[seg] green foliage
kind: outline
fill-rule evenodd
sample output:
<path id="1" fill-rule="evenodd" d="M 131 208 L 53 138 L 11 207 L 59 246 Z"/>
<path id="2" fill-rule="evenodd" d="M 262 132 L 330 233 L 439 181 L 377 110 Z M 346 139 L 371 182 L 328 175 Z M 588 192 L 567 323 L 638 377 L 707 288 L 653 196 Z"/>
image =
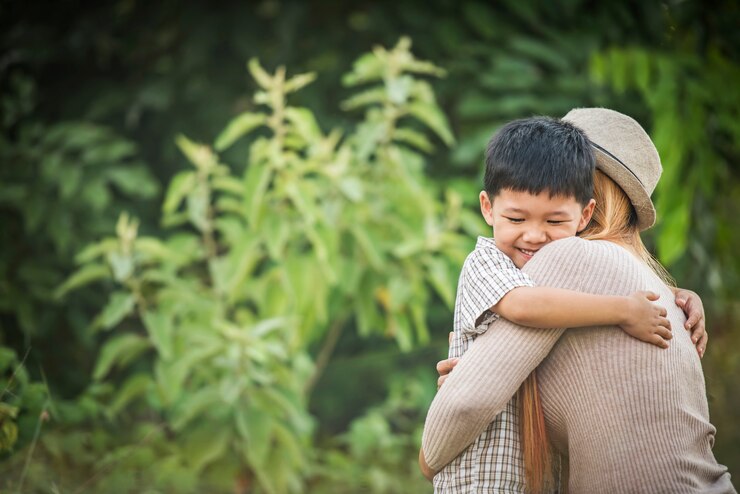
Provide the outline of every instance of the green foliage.
<path id="1" fill-rule="evenodd" d="M 427 377 L 419 374 L 405 374 L 395 376 L 391 379 L 389 394 L 385 401 L 354 420 L 346 433 L 340 435 L 319 450 L 321 456 L 309 481 L 310 491 L 315 493 L 356 492 L 382 493 L 423 492 L 429 489 L 429 484 L 418 473 L 418 454 L 423 422 L 434 388 L 427 385 Z M 398 485 L 402 478 L 404 484 Z"/>
<path id="2" fill-rule="evenodd" d="M 32 359 L 37 362 L 62 350 L 81 357 L 80 365 L 85 363 L 85 341 L 82 337 L 86 323 L 83 312 L 97 303 L 95 292 L 82 293 L 81 301 L 68 306 L 58 303 L 58 296 L 70 289 L 103 276 L 101 267 L 88 266 L 54 293 L 73 265 L 72 255 L 87 243 L 108 232 L 116 213 L 112 210 L 127 206 L 144 205 L 158 193 L 158 186 L 147 166 L 138 159 L 135 145 L 106 126 L 80 121 L 60 121 L 49 125 L 33 113 L 37 100 L 34 82 L 22 71 L 13 71 L 7 82 L 8 88 L 0 94 L 0 104 L 4 109 L 0 139 L 0 218 L 4 238 L 0 245 L 0 311 L 2 315 L 0 345 L 15 343 L 17 348 L 27 349 L 34 339 Z M 66 377 L 68 387 L 83 371 L 66 368 L 53 375 Z M 59 347 L 45 337 L 72 333 L 76 338 L 60 338 Z"/>
<path id="3" fill-rule="evenodd" d="M 400 426 L 377 409 L 395 375 L 418 380 L 433 390 L 433 377 L 410 374 L 412 368 L 430 369 L 442 354 L 451 320 L 448 306 L 461 260 L 422 257 L 426 305 L 401 307 L 409 287 L 398 281 L 359 301 L 340 294 L 363 273 L 412 262 L 426 247 L 426 220 L 415 223 L 418 241 L 405 237 L 389 250 L 394 229 L 355 229 L 335 242 L 324 231 L 324 174 L 298 171 L 314 190 L 283 191 L 288 203 L 259 207 L 285 183 L 270 167 L 252 166 L 257 140 L 272 140 L 264 104 L 243 95 L 244 61 L 258 57 L 270 67 L 259 72 L 271 80 L 277 60 L 300 72 L 319 73 L 294 79 L 284 117 L 294 136 L 285 135 L 285 148 L 308 162 L 308 152 L 300 143 L 336 140 L 327 157 L 343 146 L 367 156 L 366 165 L 376 167 L 373 143 L 382 141 L 384 103 L 423 100 L 426 82 L 415 75 L 440 75 L 439 70 L 409 58 L 400 60 L 414 80 L 400 77 L 385 88 L 382 50 L 361 57 L 349 91 L 341 86 L 342 73 L 370 44 L 393 44 L 402 32 L 412 36 L 417 55 L 436 61 L 448 74 L 434 83 L 434 96 L 451 121 L 457 144 L 449 150 L 434 144 L 452 142 L 435 109 L 409 104 L 393 129 L 392 146 L 414 153 L 434 182 L 421 182 L 428 198 L 444 196 L 444 207 L 430 215 L 468 233 L 467 248 L 484 229 L 475 208 L 484 143 L 503 121 L 534 114 L 562 115 L 574 106 L 608 106 L 634 116 L 653 132 L 658 131 L 653 108 L 634 84 L 599 86 L 589 76 L 591 53 L 622 46 L 672 67 L 676 89 L 664 103 L 679 119 L 700 121 L 681 109 L 684 92 L 703 105 L 707 129 L 715 127 L 716 100 L 735 98 L 730 72 L 722 86 L 695 64 L 726 74 L 707 52 L 714 51 L 728 65 L 737 67 L 737 4 L 723 0 L 709 9 L 700 2 L 503 1 L 499 2 L 430 0 L 424 3 L 271 2 L 222 4 L 125 2 L 118 5 L 17 2 L 0 14 L 0 118 L 2 122 L 0 220 L 0 344 L 23 356 L 32 347 L 25 366 L 35 382 L 45 374 L 54 397 L 51 427 L 44 426 L 38 449 L 23 448 L 40 422 L 17 401 L 19 438 L 12 455 L 0 465 L 0 491 L 17 489 L 26 456 L 32 456 L 23 486 L 30 492 L 101 491 L 218 492 L 226 479 L 238 479 L 226 490 L 256 492 L 258 481 L 239 465 L 209 460 L 221 448 L 218 437 L 203 446 L 197 474 L 180 451 L 186 439 L 171 430 L 177 395 L 183 399 L 201 388 L 182 375 L 186 367 L 209 368 L 211 360 L 164 367 L 183 354 L 183 320 L 163 315 L 158 300 L 164 287 L 184 283 L 182 305 L 208 305 L 217 278 L 219 299 L 230 293 L 229 305 L 253 313 L 259 308 L 239 291 L 239 271 L 274 277 L 252 289 L 252 298 L 273 303 L 272 313 L 308 307 L 316 324 L 302 323 L 303 337 L 290 338 L 290 352 L 300 352 L 299 340 L 313 339 L 303 350 L 323 372 L 306 369 L 313 423 L 307 447 L 306 490 L 347 491 L 378 489 L 395 482 L 399 493 L 421 491 L 410 439 L 417 424 Z M 719 427 L 715 454 L 737 474 L 736 376 L 736 260 L 716 255 L 736 246 L 737 160 L 727 133 L 707 130 L 702 152 L 730 170 L 720 178 L 705 159 L 699 174 L 690 170 L 679 185 L 710 177 L 724 196 L 689 190 L 689 214 L 660 225 L 663 250 L 682 246 L 671 238 L 688 224 L 687 249 L 670 267 L 681 285 L 700 291 L 707 307 L 711 340 L 705 363 L 713 422 Z M 379 445 L 403 444 L 404 458 L 393 465 L 382 460 L 394 454 L 376 445 L 371 464 L 382 480 L 371 481 L 360 468 L 359 449 L 335 438 L 372 413 L 369 425 L 388 422 Z M 209 176 L 210 196 L 198 181 L 200 167 L 181 170 L 183 151 L 201 148 L 176 137 L 183 134 L 214 143 L 211 155 L 230 172 Z M 44 178 L 34 146 L 58 126 L 68 127 L 63 141 L 45 144 L 43 155 L 58 155 L 71 178 Z M 385 184 L 344 177 L 328 191 L 360 204 Z M 428 321 L 434 345 L 400 354 L 390 314 L 402 314 L 407 323 L 426 313 L 425 320 L 402 332 L 404 349 L 425 341 L 416 331 Z M 330 281 L 331 260 L 296 273 L 280 258 L 303 270 L 299 255 L 317 255 L 323 242 L 328 260 L 337 253 L 363 260 L 360 270 L 347 260 Z M 122 210 L 139 220 L 133 254 L 120 251 L 118 236 L 106 240 Z M 203 231 L 218 218 L 219 225 L 212 234 L 219 258 L 241 242 L 254 256 L 211 265 Z M 92 381 L 96 363 L 104 362 L 99 345 L 129 334 L 136 335 L 116 353 L 108 349 L 102 382 Z M 103 170 L 145 163 L 148 178 L 116 182 Z M 371 139 L 365 147 L 349 141 L 360 131 L 353 118 L 374 107 L 381 117 L 362 129 Z M 87 178 L 105 181 L 106 206 L 94 213 Z M 306 234 L 295 204 L 303 199 L 320 242 Z M 163 203 L 138 196 L 156 182 L 170 184 Z M 203 415 L 195 404 L 193 418 L 178 407 L 176 416 L 193 432 Z M 371 208 L 367 213 L 413 219 L 413 207 L 394 210 Z M 237 238 L 245 223 L 265 230 L 264 240 Z M 71 193 L 78 156 L 86 156 L 75 194 L 60 200 L 62 189 Z M 73 134 L 88 134 L 95 127 L 91 160 Z M 24 210 L 44 211 L 36 230 L 26 230 Z M 327 451 L 336 455 L 334 467 L 357 481 L 317 470 L 328 463 Z M 346 302 L 352 317 L 332 321 Z M 305 295 L 280 294 L 280 282 Z M 96 153 L 122 159 L 94 164 Z M 157 308 L 141 315 L 140 299 Z M 695 137 L 680 130 L 679 147 Z M 133 296 L 132 278 L 140 281 L 140 297 Z M 44 220 L 47 213 L 63 222 L 63 227 Z M 699 96 L 697 80 L 711 88 Z M 160 388 L 158 381 L 174 383 L 172 389 Z M 659 217 L 675 208 L 664 203 Z M 631 73 L 612 63 L 610 70 Z M 203 440 L 194 432 L 191 446 Z"/>
<path id="4" fill-rule="evenodd" d="M 428 340 L 425 308 L 434 289 L 450 307 L 455 268 L 466 254 L 467 239 L 457 233 L 460 202 L 436 200 L 438 191 L 422 177 L 424 157 L 407 144 L 409 134 L 430 143 L 422 132 L 425 126 L 449 143 L 453 137 L 428 83 L 413 74 L 441 74 L 432 64 L 414 59 L 407 38 L 391 50 L 380 48 L 360 59 L 345 80 L 351 85 L 362 84 L 382 97 L 362 104 L 366 115 L 354 132 L 324 134 L 310 110 L 287 105 L 286 96 L 309 83 L 315 76 L 303 74 L 288 78 L 282 66 L 270 75 L 253 59 L 248 67 L 260 87 L 254 98 L 266 110 L 237 116 L 217 138 L 216 148 L 225 149 L 249 133 L 260 131 L 251 143 L 247 170 L 238 178 L 212 148 L 180 135 L 176 143 L 193 168 L 174 177 L 164 199 L 162 223 L 176 229 L 162 240 L 138 235 L 138 223 L 122 213 L 116 228 L 117 237 L 95 242 L 79 254 L 80 269 L 59 287 L 58 294 L 104 279 L 117 286 L 92 327 L 112 331 L 101 351 L 92 376 L 97 382 L 117 384 L 117 390 L 101 397 L 107 416 L 119 423 L 146 420 L 143 410 L 153 411 L 173 435 L 175 462 L 206 478 L 221 470 L 230 472 L 217 487 L 223 491 L 238 478 L 249 478 L 265 492 L 300 492 L 312 458 L 307 455 L 313 424 L 306 402 L 327 361 L 313 364 L 312 347 L 328 357 L 337 333 L 354 326 L 363 334 L 392 337 L 403 351 Z M 349 435 L 361 434 L 373 417 L 357 422 Z M 400 453 L 416 446 L 404 435 Z M 361 461 L 367 452 L 352 449 Z"/>
<path id="5" fill-rule="evenodd" d="M 0 347 L 0 458 L 19 449 L 32 441 L 33 430 L 37 429 L 41 421 L 45 419 L 47 404 L 47 390 L 43 384 L 34 382 L 30 378 L 24 364 L 11 349 Z"/>

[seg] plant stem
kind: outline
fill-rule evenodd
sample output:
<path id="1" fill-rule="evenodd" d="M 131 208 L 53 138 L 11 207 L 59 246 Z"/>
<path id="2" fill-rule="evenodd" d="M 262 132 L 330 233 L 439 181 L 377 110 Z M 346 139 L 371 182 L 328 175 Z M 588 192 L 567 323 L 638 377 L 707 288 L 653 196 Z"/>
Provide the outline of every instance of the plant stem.
<path id="1" fill-rule="evenodd" d="M 326 338 L 318 355 L 313 373 L 306 383 L 304 390 L 305 395 L 309 396 L 326 368 L 344 327 L 345 322 L 345 318 L 342 317 L 335 320 L 329 329 Z"/>

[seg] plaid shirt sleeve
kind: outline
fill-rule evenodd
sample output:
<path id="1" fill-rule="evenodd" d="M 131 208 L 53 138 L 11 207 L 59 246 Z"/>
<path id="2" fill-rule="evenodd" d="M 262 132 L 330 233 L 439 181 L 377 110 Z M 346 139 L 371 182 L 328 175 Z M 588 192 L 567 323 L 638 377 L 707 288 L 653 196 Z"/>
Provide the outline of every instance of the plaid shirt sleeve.
<path id="1" fill-rule="evenodd" d="M 496 304 L 512 289 L 523 286 L 535 286 L 531 278 L 516 267 L 511 259 L 498 249 L 493 247 L 476 248 L 468 257 L 464 263 L 458 288 L 460 327 L 465 334 L 482 334 L 498 316 L 489 309 Z"/>

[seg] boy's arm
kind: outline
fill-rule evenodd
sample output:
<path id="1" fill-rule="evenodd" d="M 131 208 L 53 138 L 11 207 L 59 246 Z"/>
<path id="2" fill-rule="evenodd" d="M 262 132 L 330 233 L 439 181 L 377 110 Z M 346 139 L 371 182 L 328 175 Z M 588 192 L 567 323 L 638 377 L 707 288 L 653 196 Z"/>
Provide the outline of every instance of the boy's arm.
<path id="1" fill-rule="evenodd" d="M 664 348 L 668 347 L 666 340 L 671 339 L 670 323 L 666 317 L 667 312 L 664 308 L 652 303 L 660 296 L 651 292 L 637 292 L 628 297 L 595 295 L 563 289 L 539 286 L 541 287 L 520 287 L 510 290 L 491 310 L 511 321 L 524 326 L 544 328 L 602 326 L 600 325 L 618 325 L 629 334 L 643 341 L 649 342 Z"/>

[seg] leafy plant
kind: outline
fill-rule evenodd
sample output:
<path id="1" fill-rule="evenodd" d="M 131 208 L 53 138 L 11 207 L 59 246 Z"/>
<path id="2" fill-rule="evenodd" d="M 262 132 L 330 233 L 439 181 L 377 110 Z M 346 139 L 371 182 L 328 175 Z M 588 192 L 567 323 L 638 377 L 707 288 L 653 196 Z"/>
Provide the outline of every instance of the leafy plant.
<path id="1" fill-rule="evenodd" d="M 345 109 L 365 108 L 365 117 L 352 133 L 323 132 L 309 109 L 290 106 L 285 97 L 313 81 L 313 73 L 287 77 L 282 66 L 270 75 L 253 59 L 248 67 L 259 87 L 254 98 L 265 110 L 236 115 L 210 147 L 181 136 L 176 142 L 193 167 L 174 176 L 163 203 L 163 224 L 177 231 L 162 239 L 139 235 L 137 221 L 122 213 L 116 228 L 117 236 L 92 244 L 77 256 L 81 267 L 57 290 L 60 296 L 89 283 L 107 279 L 117 286 L 93 326 L 109 333 L 93 373 L 96 381 L 120 383 L 109 398 L 108 415 L 123 422 L 130 413 L 140 421 L 152 412 L 164 422 L 178 446 L 170 459 L 214 480 L 218 471 L 222 489 L 235 482 L 270 492 L 300 491 L 311 458 L 308 454 L 313 421 L 307 410 L 307 400 L 342 331 L 355 326 L 362 335 L 378 334 L 393 338 L 403 351 L 429 339 L 424 313 L 433 291 L 449 306 L 453 302 L 453 272 L 466 254 L 467 238 L 457 233 L 462 212 L 459 199 L 452 193 L 441 203 L 438 190 L 423 178 L 424 153 L 434 148 L 422 129 L 426 126 L 448 145 L 454 140 L 429 84 L 418 75 L 442 75 L 441 69 L 413 57 L 407 38 L 391 50 L 380 48 L 360 58 L 343 82 L 364 88 L 344 102 Z M 236 178 L 217 154 L 252 133 L 247 172 Z"/>

